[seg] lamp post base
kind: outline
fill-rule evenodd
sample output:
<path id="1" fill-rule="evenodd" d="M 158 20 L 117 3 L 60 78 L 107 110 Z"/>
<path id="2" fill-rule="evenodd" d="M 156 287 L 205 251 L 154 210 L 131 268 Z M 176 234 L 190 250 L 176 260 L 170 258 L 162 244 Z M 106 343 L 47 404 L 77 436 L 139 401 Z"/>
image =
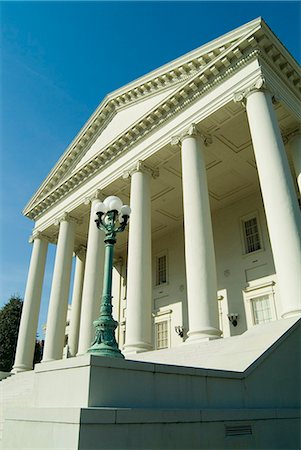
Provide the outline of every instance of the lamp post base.
<path id="1" fill-rule="evenodd" d="M 96 356 L 100 356 L 109 357 L 120 358 L 124 359 L 124 356 L 118 348 L 114 348 L 106 344 L 102 343 L 98 344 L 96 344 L 91 347 L 88 351 L 88 353 L 93 355 Z"/>
<path id="2" fill-rule="evenodd" d="M 102 356 L 118 358 L 124 358 L 124 356 L 119 349 L 115 337 L 115 329 L 117 328 L 118 324 L 114 319 L 109 316 L 105 315 L 94 321 L 94 325 L 96 329 L 96 336 L 94 341 L 88 351 L 88 353 L 97 356 Z"/>

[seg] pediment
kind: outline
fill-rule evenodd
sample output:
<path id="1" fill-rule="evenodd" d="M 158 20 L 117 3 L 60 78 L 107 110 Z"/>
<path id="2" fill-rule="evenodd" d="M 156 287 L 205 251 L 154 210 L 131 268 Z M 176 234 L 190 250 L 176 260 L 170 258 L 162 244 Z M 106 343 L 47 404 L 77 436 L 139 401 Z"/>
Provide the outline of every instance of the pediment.
<path id="1" fill-rule="evenodd" d="M 134 131 L 138 124 L 149 117 L 148 125 L 144 127 L 148 132 L 155 128 L 149 124 L 156 123 L 159 110 L 165 108 L 175 109 L 172 103 L 177 96 L 194 95 L 195 91 L 200 92 L 202 83 L 207 88 L 208 80 L 214 78 L 222 70 L 230 67 L 242 57 L 245 49 L 258 45 L 257 33 L 279 42 L 262 20 L 259 18 L 167 64 L 108 95 L 103 101 L 70 145 L 49 175 L 24 210 L 24 214 L 33 218 L 42 213 L 49 205 L 71 190 L 87 177 L 83 172 L 91 174 L 91 169 L 100 170 L 108 152 L 117 156 L 122 153 L 122 141 L 134 142 L 137 136 L 143 136 L 142 128 Z M 192 85 L 197 78 L 198 84 Z M 156 116 L 151 116 L 155 110 Z"/>
<path id="2" fill-rule="evenodd" d="M 79 158 L 71 169 L 66 173 L 66 177 L 75 172 L 98 153 L 101 152 L 119 136 L 135 123 L 140 120 L 150 111 L 172 94 L 179 87 L 179 83 L 176 83 L 176 87 L 160 90 L 157 93 L 146 96 L 147 98 L 139 101 L 130 103 L 116 112 L 98 136 L 95 136 L 95 142 L 86 150 L 88 151 L 82 153 L 81 158 Z"/>

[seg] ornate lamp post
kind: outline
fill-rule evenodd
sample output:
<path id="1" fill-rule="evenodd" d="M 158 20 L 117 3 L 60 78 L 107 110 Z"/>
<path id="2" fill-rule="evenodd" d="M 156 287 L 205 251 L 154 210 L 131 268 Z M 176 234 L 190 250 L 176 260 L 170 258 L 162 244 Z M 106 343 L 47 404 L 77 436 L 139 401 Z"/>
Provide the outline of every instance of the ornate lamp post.
<path id="1" fill-rule="evenodd" d="M 123 204 L 121 200 L 115 196 L 109 196 L 102 202 L 97 203 L 95 207 L 96 218 L 95 220 L 97 228 L 105 232 L 105 257 L 104 270 L 103 293 L 101 303 L 99 318 L 93 322 L 96 329 L 95 339 L 88 352 L 94 355 L 124 358 L 118 347 L 115 337 L 115 330 L 119 324 L 112 318 L 112 274 L 114 247 L 116 240 L 116 234 L 124 230 L 128 222 L 131 211 L 130 207 Z"/>

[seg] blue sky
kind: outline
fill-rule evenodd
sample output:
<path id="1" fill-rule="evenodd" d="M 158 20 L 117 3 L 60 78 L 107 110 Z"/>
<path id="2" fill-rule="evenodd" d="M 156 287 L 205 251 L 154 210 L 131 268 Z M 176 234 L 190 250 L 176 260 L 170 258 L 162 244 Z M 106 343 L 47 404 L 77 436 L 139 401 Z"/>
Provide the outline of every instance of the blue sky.
<path id="1" fill-rule="evenodd" d="M 0 243 L 0 307 L 8 300 L 11 294 L 20 294 L 23 298 L 31 250 L 28 239 L 34 224 L 22 216 L 21 211 L 44 179 L 70 142 L 98 105 L 106 94 L 144 74 L 259 16 L 263 17 L 274 32 L 299 62 L 301 58 L 300 37 L 301 2 L 278 1 L 226 2 L 172 2 L 72 2 L 1 2 L 1 37 L 0 124 L 1 142 L 0 165 L 0 212 L 1 216 Z M 55 247 L 49 247 L 38 334 L 42 337 L 41 324 L 46 322 Z"/>

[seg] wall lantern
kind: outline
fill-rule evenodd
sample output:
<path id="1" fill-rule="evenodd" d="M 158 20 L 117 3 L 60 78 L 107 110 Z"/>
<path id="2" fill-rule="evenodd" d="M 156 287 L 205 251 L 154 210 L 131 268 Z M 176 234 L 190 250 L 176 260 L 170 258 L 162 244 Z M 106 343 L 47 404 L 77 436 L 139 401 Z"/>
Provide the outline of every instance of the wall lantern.
<path id="1" fill-rule="evenodd" d="M 230 313 L 229 315 L 228 313 L 228 318 L 230 322 L 231 322 L 234 327 L 236 327 L 238 322 L 238 314 L 236 313 Z"/>
<path id="2" fill-rule="evenodd" d="M 178 335 L 182 338 L 183 338 L 184 334 L 184 330 L 183 326 L 175 326 L 175 330 Z"/>

